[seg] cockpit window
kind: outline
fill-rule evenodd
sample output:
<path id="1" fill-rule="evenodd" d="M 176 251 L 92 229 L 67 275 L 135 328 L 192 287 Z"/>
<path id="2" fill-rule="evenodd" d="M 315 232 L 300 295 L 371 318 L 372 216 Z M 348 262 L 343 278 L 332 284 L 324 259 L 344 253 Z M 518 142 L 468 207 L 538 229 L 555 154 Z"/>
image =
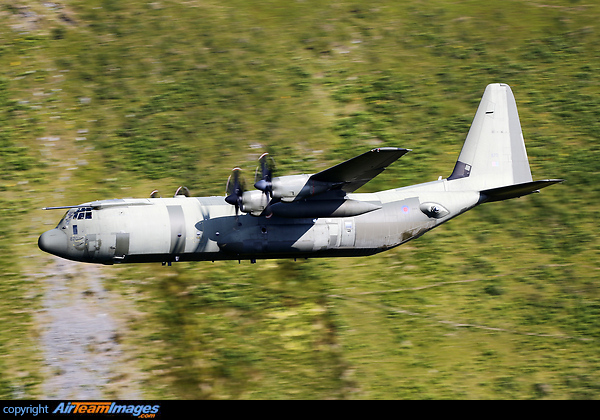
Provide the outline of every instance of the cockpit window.
<path id="1" fill-rule="evenodd" d="M 76 210 L 73 215 L 73 220 L 92 219 L 92 208 L 90 207 L 81 207 Z"/>
<path id="2" fill-rule="evenodd" d="M 76 208 L 72 208 L 67 211 L 59 223 L 58 222 L 57 228 L 66 229 L 70 224 L 71 220 L 75 220 L 92 219 L 92 207 L 78 207 Z"/>

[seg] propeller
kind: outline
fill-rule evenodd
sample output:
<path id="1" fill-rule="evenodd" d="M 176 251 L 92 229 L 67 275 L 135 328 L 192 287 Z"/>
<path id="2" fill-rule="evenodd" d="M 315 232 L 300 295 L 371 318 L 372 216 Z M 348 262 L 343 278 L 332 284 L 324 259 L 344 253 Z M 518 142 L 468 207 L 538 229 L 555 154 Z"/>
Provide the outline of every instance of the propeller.
<path id="1" fill-rule="evenodd" d="M 273 158 L 270 157 L 268 153 L 265 153 L 259 157 L 259 165 L 256 170 L 255 175 L 255 182 L 254 187 L 259 190 L 262 191 L 266 194 L 271 198 L 273 198 L 273 187 L 272 182 L 275 165 Z"/>
<path id="2" fill-rule="evenodd" d="M 243 210 L 242 206 L 243 202 L 243 194 L 245 190 L 244 181 L 241 175 L 241 168 L 234 168 L 231 175 L 230 175 L 227 183 L 225 200 L 228 204 L 236 206 L 235 207 L 237 217 L 239 210 Z"/>

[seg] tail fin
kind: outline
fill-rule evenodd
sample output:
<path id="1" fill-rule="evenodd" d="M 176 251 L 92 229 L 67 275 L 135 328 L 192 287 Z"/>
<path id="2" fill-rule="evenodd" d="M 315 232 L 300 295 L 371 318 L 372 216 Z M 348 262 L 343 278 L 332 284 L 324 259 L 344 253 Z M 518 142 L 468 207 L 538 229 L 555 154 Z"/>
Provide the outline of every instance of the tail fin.
<path id="1" fill-rule="evenodd" d="M 486 88 L 463 147 L 453 171 L 448 180 L 462 179 L 460 187 L 482 191 L 511 185 L 531 182 L 532 178 L 517 110 L 516 102 L 510 87 L 505 84 L 490 84 Z"/>

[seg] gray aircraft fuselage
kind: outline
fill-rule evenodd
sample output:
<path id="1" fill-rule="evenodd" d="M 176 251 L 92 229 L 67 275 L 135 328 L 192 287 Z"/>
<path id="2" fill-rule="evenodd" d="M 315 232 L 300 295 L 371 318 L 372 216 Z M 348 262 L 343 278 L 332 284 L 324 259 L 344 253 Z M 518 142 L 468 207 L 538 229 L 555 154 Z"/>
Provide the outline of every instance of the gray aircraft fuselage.
<path id="1" fill-rule="evenodd" d="M 349 199 L 379 205 L 379 209 L 358 216 L 306 218 L 254 217 L 248 214 L 236 216 L 234 207 L 225 202 L 224 197 L 186 197 L 113 200 L 93 202 L 88 206 L 70 209 L 55 229 L 40 236 L 39 245 L 42 250 L 75 261 L 109 264 L 116 262 L 155 262 L 228 260 L 274 258 L 329 257 L 369 255 L 392 248 L 418 236 L 480 203 L 480 194 L 476 192 L 453 192 L 444 190 L 445 180 L 424 185 L 369 194 L 348 194 Z M 436 205 L 438 213 L 429 211 Z"/>
<path id="2" fill-rule="evenodd" d="M 508 84 L 490 84 L 486 89 L 453 172 L 448 178 L 422 184 L 372 193 L 354 193 L 363 185 L 408 151 L 407 149 L 387 148 L 375 149 L 316 174 L 263 179 L 254 186 L 262 190 L 245 191 L 233 188 L 233 194 L 227 197 L 187 197 L 103 200 L 71 206 L 57 227 L 40 235 L 38 245 L 44 251 L 71 260 L 103 264 L 149 262 L 202 261 L 281 258 L 336 257 L 371 255 L 398 246 L 483 203 L 521 197 L 563 180 L 532 180 L 514 97 Z"/>

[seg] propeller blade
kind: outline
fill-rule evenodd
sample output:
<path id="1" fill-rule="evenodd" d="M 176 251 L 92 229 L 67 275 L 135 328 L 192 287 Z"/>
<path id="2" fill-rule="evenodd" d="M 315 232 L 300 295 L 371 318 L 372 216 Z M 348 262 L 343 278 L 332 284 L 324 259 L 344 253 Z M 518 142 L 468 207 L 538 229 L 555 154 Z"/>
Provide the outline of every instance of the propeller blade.
<path id="1" fill-rule="evenodd" d="M 176 196 L 181 195 L 188 197 L 190 197 L 190 192 L 188 188 L 184 186 L 180 186 L 176 191 L 174 197 L 178 197 Z"/>
<path id="2" fill-rule="evenodd" d="M 226 194 L 225 201 L 229 204 L 235 206 L 236 212 L 236 217 L 242 206 L 243 194 L 245 190 L 244 182 L 242 177 L 240 168 L 234 168 L 231 175 L 229 177 L 226 188 Z"/>
<path id="3" fill-rule="evenodd" d="M 255 182 L 254 187 L 259 190 L 267 194 L 272 198 L 273 196 L 272 190 L 273 188 L 272 184 L 273 174 L 275 167 L 274 160 L 270 157 L 268 153 L 265 153 L 259 157 L 259 165 L 256 170 L 255 175 Z"/>

